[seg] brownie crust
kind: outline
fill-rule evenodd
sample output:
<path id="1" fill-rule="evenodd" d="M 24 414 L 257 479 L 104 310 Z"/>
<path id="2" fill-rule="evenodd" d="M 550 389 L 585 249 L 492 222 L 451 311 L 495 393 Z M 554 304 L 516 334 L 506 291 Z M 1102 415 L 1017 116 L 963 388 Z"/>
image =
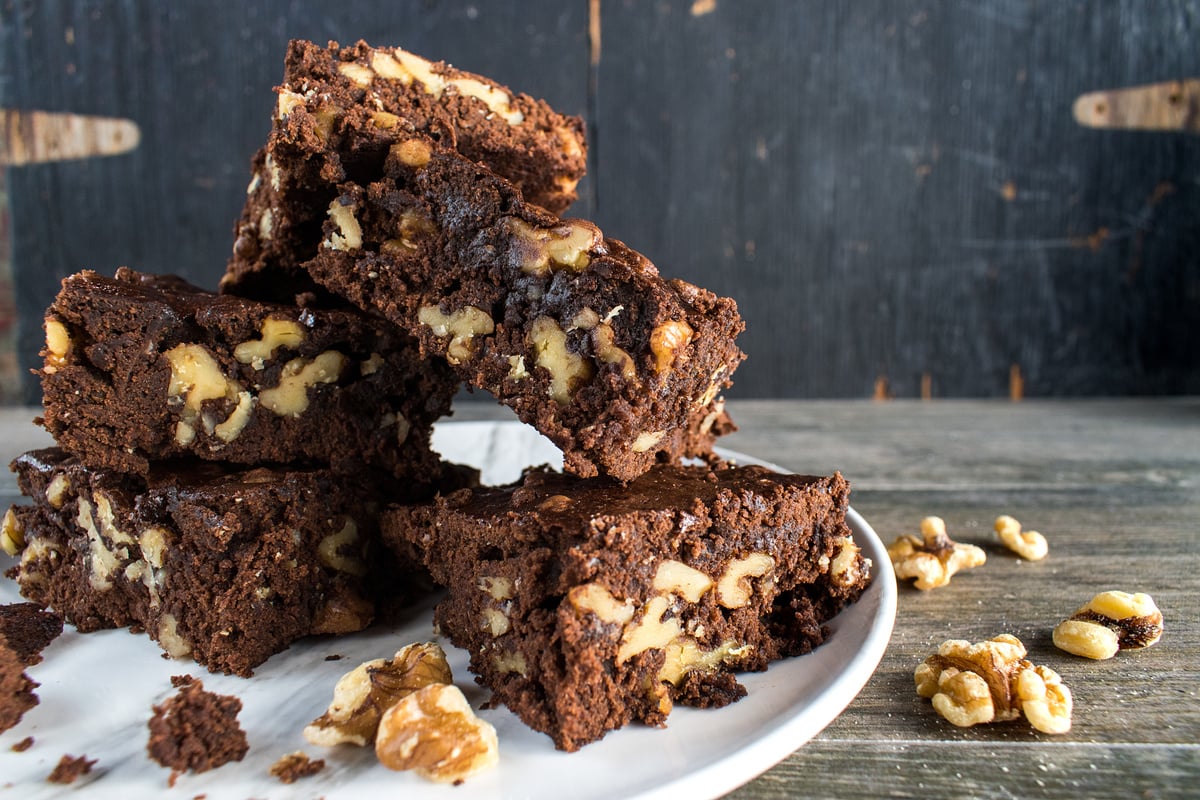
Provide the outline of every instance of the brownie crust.
<path id="1" fill-rule="evenodd" d="M 205 292 L 175 277 L 144 275 L 122 267 L 112 279 L 88 270 L 68 277 L 46 317 L 47 342 L 41 376 L 44 395 L 43 424 L 59 445 L 92 466 L 146 475 L 153 462 L 190 457 L 240 464 L 315 463 L 350 472 L 366 464 L 417 480 L 436 471 L 438 459 L 428 446 L 432 422 L 447 412 L 459 381 L 445 365 L 421 359 L 416 340 L 384 321 L 350 310 L 319 310 L 262 303 Z"/>

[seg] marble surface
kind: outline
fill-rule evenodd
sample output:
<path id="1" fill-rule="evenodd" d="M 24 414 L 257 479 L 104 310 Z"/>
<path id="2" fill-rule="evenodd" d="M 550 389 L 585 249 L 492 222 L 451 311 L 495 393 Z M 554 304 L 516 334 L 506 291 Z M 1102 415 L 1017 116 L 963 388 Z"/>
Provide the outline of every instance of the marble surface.
<path id="1" fill-rule="evenodd" d="M 548 738 L 532 732 L 502 707 L 481 712 L 499 730 L 501 765 L 459 787 L 439 786 L 380 767 L 370 750 L 345 746 L 328 750 L 308 745 L 301 736 L 302 727 L 325 709 L 337 678 L 364 660 L 385 656 L 411 641 L 438 640 L 430 626 L 431 601 L 413 609 L 406 623 L 345 637 L 309 639 L 270 659 L 250 680 L 210 674 L 190 662 L 168 661 L 149 638 L 120 630 L 81 635 L 70 628 L 45 651 L 45 662 L 30 669 L 42 701 L 18 726 L 0 736 L 0 798 L 43 798 L 78 792 L 89 798 L 162 797 L 170 773 L 145 757 L 146 723 L 153 705 L 171 695 L 170 676 L 185 673 L 200 677 L 208 690 L 239 696 L 245 706 L 239 718 L 251 746 L 246 759 L 205 774 L 180 776 L 171 796 L 218 798 L 351 798 L 395 796 L 478 798 L 525 797 L 715 797 L 758 775 L 820 731 L 846 707 L 872 674 L 886 647 L 895 614 L 895 589 L 881 544 L 864 520 L 854 516 L 856 538 L 885 574 L 862 600 L 834 620 L 831 640 L 811 655 L 778 663 L 767 672 L 745 677 L 749 697 L 722 710 L 676 709 L 664 730 L 632 725 L 573 755 L 556 752 Z M 556 462 L 558 452 L 545 440 L 513 422 L 446 423 L 438 428 L 434 445 L 448 458 L 483 467 L 485 483 L 514 480 L 525 465 Z M 267 775 L 277 757 L 298 750 L 326 761 L 325 771 L 288 786 Z M 96 759 L 95 770 L 70 787 L 51 786 L 43 780 L 64 753 Z M 487 697 L 466 672 L 467 655 L 443 641 L 458 685 L 477 710 Z M 24 449 L 39 435 L 11 420 L 7 441 Z M 0 602 L 19 600 L 13 581 L 0 579 Z M 10 747 L 28 735 L 36 743 L 22 754 Z"/>

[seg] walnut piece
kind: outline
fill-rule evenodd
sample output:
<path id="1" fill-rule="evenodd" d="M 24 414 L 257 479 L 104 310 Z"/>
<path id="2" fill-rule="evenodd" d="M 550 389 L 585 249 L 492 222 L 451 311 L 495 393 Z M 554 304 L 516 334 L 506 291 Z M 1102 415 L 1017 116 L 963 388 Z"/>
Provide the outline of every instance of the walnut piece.
<path id="1" fill-rule="evenodd" d="M 745 557 L 731 561 L 717 583 L 717 593 L 719 604 L 726 608 L 735 609 L 743 607 L 750 602 L 752 589 L 750 579 L 768 574 L 774 566 L 774 558 L 767 553 L 752 553 Z"/>
<path id="2" fill-rule="evenodd" d="M 419 643 L 406 646 L 389 659 L 376 659 L 360 665 L 342 677 L 335 686 L 332 702 L 326 712 L 303 730 L 305 740 L 315 745 L 327 746 L 348 743 L 364 746 L 373 741 L 383 713 L 402 698 L 428 685 L 450 683 L 452 675 L 441 647 L 433 643 Z"/>
<path id="3" fill-rule="evenodd" d="M 385 767 L 395 770 L 412 770 L 423 777 L 439 783 L 457 783 L 498 763 L 498 744 L 496 732 L 492 725 L 476 716 L 460 690 L 453 685 L 431 684 L 403 697 L 382 716 L 375 742 L 376 756 Z"/>
<path id="4" fill-rule="evenodd" d="M 347 251 L 356 250 L 362 247 L 363 239 L 362 230 L 352 207 L 344 204 L 341 199 L 337 198 L 332 201 L 328 208 L 328 215 L 337 227 L 337 231 L 330 234 L 324 242 L 324 248 L 340 251 Z"/>
<path id="5" fill-rule="evenodd" d="M 310 401 L 308 390 L 315 385 L 336 383 L 348 362 L 347 356 L 335 350 L 328 350 L 311 359 L 297 357 L 287 362 L 282 368 L 277 386 L 262 391 L 259 396 L 259 404 L 280 416 L 299 416 L 307 410 Z"/>
<path id="6" fill-rule="evenodd" d="M 44 371 L 49 374 L 54 374 L 58 368 L 65 366 L 72 347 L 72 342 L 69 332 L 64 323 L 53 317 L 45 317 L 46 347 L 44 353 Z"/>
<path id="7" fill-rule="evenodd" d="M 935 515 L 921 520 L 922 539 L 907 533 L 900 536 L 887 549 L 898 579 L 916 578 L 915 587 L 923 591 L 947 585 L 953 575 L 960 571 L 984 564 L 987 556 L 982 549 L 973 545 L 957 543 L 948 537 L 944 521 Z"/>
<path id="8" fill-rule="evenodd" d="M 8 555 L 14 557 L 21 553 L 25 546 L 26 541 L 24 528 L 11 507 L 6 512 L 0 525 L 0 549 Z"/>
<path id="9" fill-rule="evenodd" d="M 1064 733 L 1070 729 L 1073 696 L 1057 674 L 1048 668 L 1033 665 L 1025 659 L 1026 649 L 1019 639 L 1009 634 L 1002 634 L 989 640 L 973 644 L 964 640 L 948 640 L 940 646 L 937 653 L 927 658 L 913 673 L 917 695 L 931 700 L 935 710 L 952 724 L 963 728 L 990 722 L 1015 720 L 1023 714 L 1035 729 L 1050 734 Z"/>
<path id="10" fill-rule="evenodd" d="M 390 150 L 390 156 L 398 160 L 404 165 L 418 169 L 427 165 L 432 156 L 432 151 L 427 143 L 419 139 L 408 139 L 392 146 Z"/>
<path id="11" fill-rule="evenodd" d="M 593 224 L 580 220 L 566 220 L 551 228 L 536 228 L 518 217 L 505 217 L 504 223 L 511 234 L 513 258 L 522 271 L 530 275 L 547 276 L 554 272 L 564 269 L 574 272 L 583 272 L 591 262 L 591 252 L 600 246 L 603 240 L 599 230 Z"/>
<path id="12" fill-rule="evenodd" d="M 1037 531 L 1023 531 L 1020 522 L 1008 515 L 1001 515 L 994 521 L 994 529 L 1003 544 L 1023 559 L 1034 561 L 1044 559 L 1048 552 L 1048 546 L 1045 537 Z"/>
<path id="13" fill-rule="evenodd" d="M 661 374 L 666 371 L 686 354 L 686 349 L 693 336 L 693 329 L 683 320 L 673 320 L 661 324 L 654 328 L 650 337 L 650 347 L 655 359 L 654 366 L 656 372 Z"/>
<path id="14" fill-rule="evenodd" d="M 529 342 L 535 354 L 535 365 L 547 370 L 550 377 L 549 395 L 560 405 L 567 405 L 578 388 L 592 378 L 594 371 L 590 362 L 581 355 L 568 348 L 566 334 L 556 320 L 542 315 L 533 321 L 528 334 Z"/>
<path id="15" fill-rule="evenodd" d="M 467 305 L 448 314 L 443 313 L 437 306 L 422 306 L 418 311 L 418 322 L 422 325 L 429 327 L 434 335 L 439 338 L 450 337 L 446 350 L 446 360 L 454 366 L 469 360 L 473 357 L 475 351 L 474 338 L 480 335 L 490 335 L 495 331 L 495 325 L 493 319 L 487 312 L 476 307 Z"/>
<path id="16" fill-rule="evenodd" d="M 1131 594 L 1121 591 L 1107 591 L 1099 594 L 1054 629 L 1053 640 L 1056 646 L 1072 654 L 1099 660 L 1113 657 L 1118 650 L 1146 648 L 1158 642 L 1163 632 L 1163 617 L 1152 598 L 1144 593 Z"/>
<path id="17" fill-rule="evenodd" d="M 266 361 L 272 357 L 275 351 L 280 348 L 295 349 L 304 341 L 304 331 L 297 321 L 286 319 L 267 318 L 262 321 L 260 328 L 261 339 L 242 342 L 234 348 L 234 356 L 240 363 L 250 365 L 256 370 L 263 370 Z"/>

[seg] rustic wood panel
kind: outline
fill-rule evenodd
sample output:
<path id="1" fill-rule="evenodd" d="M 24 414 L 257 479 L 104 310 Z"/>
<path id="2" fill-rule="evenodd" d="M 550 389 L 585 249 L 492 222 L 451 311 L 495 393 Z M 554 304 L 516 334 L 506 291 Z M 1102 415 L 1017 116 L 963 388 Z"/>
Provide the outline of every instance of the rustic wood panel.
<path id="1" fill-rule="evenodd" d="M 935 395 L 1003 394 L 1011 364 L 1021 364 L 1030 394 L 1158 392 L 1197 387 L 1196 331 L 1200 318 L 1196 173 L 1200 166 L 1200 147 L 1186 135 L 1097 132 L 1076 127 L 1069 112 L 1073 97 L 1091 87 L 1119 86 L 1198 73 L 1195 3 L 969 3 L 882 2 L 778 4 L 769 14 L 756 4 L 720 2 L 711 13 L 695 17 L 692 2 L 604 4 L 606 51 L 600 67 L 599 218 L 613 230 L 626 231 L 668 270 L 681 275 L 702 269 L 713 286 L 738 298 L 750 312 L 745 347 L 752 357 L 738 376 L 760 395 L 869 396 L 875 376 L 886 375 L 895 394 L 917 396 L 921 374 L 930 373 Z"/>
<path id="2" fill-rule="evenodd" d="M 750 355 L 732 396 L 867 397 L 882 376 L 895 396 L 1004 396 L 1013 364 L 1019 365 L 1029 396 L 1200 392 L 1200 224 L 1200 140 L 1186 133 L 1095 130 L 1076 124 L 1072 101 L 1088 91 L 1200 76 L 1200 4 L 1194 0 L 987 0 L 977 3 L 866 0 L 856 3 L 604 0 L 502 4 L 467 0 L 262 4 L 136 3 L 11 0 L 0 6 L 0 105 L 129 117 L 142 127 L 143 145 L 128 157 L 13 168 L 8 175 L 24 366 L 33 364 L 40 337 L 39 318 L 61 276 L 82 267 L 169 270 L 212 285 L 226 256 L 251 153 L 266 133 L 270 88 L 278 76 L 287 37 L 395 42 L 489 75 L 589 118 L 595 159 L 577 214 L 595 217 L 609 233 L 646 252 L 668 273 L 737 297 L 750 324 L 743 343 Z"/>

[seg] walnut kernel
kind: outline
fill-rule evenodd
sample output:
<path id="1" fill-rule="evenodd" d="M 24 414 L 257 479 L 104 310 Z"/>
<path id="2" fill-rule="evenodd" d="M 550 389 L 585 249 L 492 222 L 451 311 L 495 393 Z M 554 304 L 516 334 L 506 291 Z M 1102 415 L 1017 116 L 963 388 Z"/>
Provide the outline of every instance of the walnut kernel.
<path id="1" fill-rule="evenodd" d="M 1070 731 L 1073 708 L 1073 699 L 1069 689 L 1061 683 L 1061 678 L 1055 671 L 1043 666 L 1023 669 L 1017 676 L 1016 691 L 1025 717 L 1035 729 L 1048 734 L 1061 734 Z"/>
<path id="2" fill-rule="evenodd" d="M 998 516 L 994 523 L 994 529 L 1003 544 L 1022 558 L 1032 561 L 1040 560 L 1046 557 L 1048 550 L 1047 542 L 1044 536 L 1036 531 L 1023 531 L 1020 523 L 1012 517 L 1007 515 Z"/>
<path id="3" fill-rule="evenodd" d="M 328 207 L 328 215 L 338 230 L 330 234 L 324 242 L 324 248 L 340 251 L 350 251 L 360 249 L 363 243 L 362 229 L 351 206 L 344 203 L 339 198 L 333 200 Z"/>
<path id="4" fill-rule="evenodd" d="M 396 144 L 391 147 L 390 154 L 406 166 L 419 169 L 425 166 L 433 156 L 430 146 L 425 142 L 419 139 L 409 139 Z"/>
<path id="5" fill-rule="evenodd" d="M 550 377 L 549 395 L 562 406 L 568 404 L 579 386 L 591 379 L 593 372 L 591 364 L 583 356 L 568 349 L 566 334 L 554 319 L 543 316 L 535 319 L 528 333 L 529 342 L 535 353 L 535 365 L 548 370 Z"/>
<path id="6" fill-rule="evenodd" d="M 376 756 L 385 767 L 395 770 L 411 770 L 433 782 L 456 783 L 498 763 L 498 743 L 495 729 L 491 724 L 477 717 L 460 690 L 453 685 L 431 684 L 405 696 L 387 710 L 380 721 L 375 742 Z"/>
<path id="7" fill-rule="evenodd" d="M 490 335 L 495 331 L 495 325 L 491 316 L 484 310 L 467 305 L 447 315 L 436 306 L 422 306 L 418 312 L 418 322 L 422 325 L 429 327 L 434 335 L 439 338 L 450 337 L 446 351 L 446 360 L 454 366 L 471 359 L 474 354 L 474 338 L 479 335 Z"/>
<path id="8" fill-rule="evenodd" d="M 287 319 L 265 318 L 260 325 L 260 339 L 242 342 L 234 348 L 234 358 L 241 363 L 250 365 L 256 370 L 263 370 L 266 361 L 272 357 L 275 351 L 280 348 L 295 349 L 304 341 L 304 331 L 297 321 Z"/>
<path id="9" fill-rule="evenodd" d="M 938 517 L 930 516 L 921 521 L 922 539 L 909 534 L 900 535 L 887 549 L 898 579 L 916 578 L 915 587 L 923 591 L 947 585 L 953 575 L 959 571 L 981 565 L 986 562 L 986 555 L 982 549 L 973 545 L 957 543 L 948 537 L 944 521 Z"/>
<path id="10" fill-rule="evenodd" d="M 963 727 L 995 721 L 1010 721 L 1024 715 L 1034 728 L 1045 733 L 1064 733 L 1070 729 L 1072 696 L 1055 671 L 1040 666 L 1036 667 L 1025 659 L 1026 649 L 1019 639 L 1009 634 L 1002 634 L 990 640 L 973 644 L 964 640 L 948 640 L 939 647 L 937 654 L 928 657 L 914 672 L 915 689 L 919 696 L 931 699 L 935 710 L 952 724 Z"/>
<path id="11" fill-rule="evenodd" d="M 591 260 L 591 252 L 602 244 L 601 232 L 592 224 L 579 220 L 567 220 L 552 228 L 536 228 L 518 217 L 506 217 L 505 223 L 512 235 L 514 257 L 523 272 L 544 277 L 561 269 L 580 272 L 587 268 Z"/>
<path id="12" fill-rule="evenodd" d="M 650 347 L 655 359 L 654 367 L 656 372 L 661 374 L 666 371 L 678 360 L 682 359 L 686 354 L 686 349 L 693 336 L 693 329 L 683 320 L 673 320 L 661 324 L 654 328 L 650 337 Z"/>
<path id="13" fill-rule="evenodd" d="M 1163 632 L 1163 617 L 1152 598 L 1143 592 L 1133 594 L 1120 591 L 1107 591 L 1098 594 L 1054 630 L 1053 638 L 1056 646 L 1073 654 L 1095 659 L 1111 658 L 1117 650 L 1146 648 L 1158 642 Z"/>
<path id="14" fill-rule="evenodd" d="M 45 321 L 46 347 L 44 354 L 44 370 L 52 375 L 59 368 L 66 365 L 66 361 L 72 347 L 72 341 L 69 332 L 64 323 L 53 317 L 47 317 Z"/>
<path id="15" fill-rule="evenodd" d="M 12 508 L 6 511 L 0 526 L 0 550 L 11 556 L 17 556 L 24 549 L 26 541 L 24 529 Z"/>
<path id="16" fill-rule="evenodd" d="M 733 610 L 748 605 L 751 598 L 750 578 L 763 576 L 769 573 L 774 566 L 774 558 L 766 553 L 752 553 L 745 557 L 731 561 L 717 583 L 717 595 L 720 605 Z"/>
<path id="17" fill-rule="evenodd" d="M 348 361 L 347 357 L 338 351 L 331 350 L 321 353 L 311 360 L 301 357 L 293 359 L 283 366 L 277 386 L 260 392 L 259 398 L 260 404 L 280 416 L 298 416 L 308 409 L 309 401 L 308 388 L 318 385 L 334 383 L 338 380 Z"/>
<path id="18" fill-rule="evenodd" d="M 360 665 L 343 676 L 335 686 L 332 701 L 327 711 L 303 730 L 305 740 L 315 745 L 330 746 L 347 743 L 363 746 L 373 741 L 383 713 L 404 697 L 426 686 L 452 682 L 451 672 L 441 647 L 433 643 L 410 644 L 399 651 L 390 659 L 376 659 Z"/>

